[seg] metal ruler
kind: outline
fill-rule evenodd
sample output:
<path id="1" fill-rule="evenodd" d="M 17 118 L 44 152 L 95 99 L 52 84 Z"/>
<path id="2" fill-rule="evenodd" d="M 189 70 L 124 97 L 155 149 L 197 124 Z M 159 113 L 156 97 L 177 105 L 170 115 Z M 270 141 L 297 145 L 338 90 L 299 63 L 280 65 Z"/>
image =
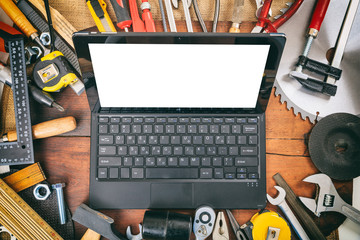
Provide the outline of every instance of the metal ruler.
<path id="1" fill-rule="evenodd" d="M 63 238 L 28 205 L 23 199 L 2 180 L 0 178 L 0 223 L 8 230 L 19 240 L 62 240 Z"/>
<path id="2" fill-rule="evenodd" d="M 34 163 L 33 145 L 32 138 L 32 132 L 30 114 L 28 87 L 26 73 L 24 46 L 24 41 L 21 37 L 17 39 L 13 39 L 8 41 L 9 49 L 12 83 L 11 89 L 12 88 L 14 101 L 17 138 L 17 142 L 0 143 L 0 165 L 14 165 Z"/>

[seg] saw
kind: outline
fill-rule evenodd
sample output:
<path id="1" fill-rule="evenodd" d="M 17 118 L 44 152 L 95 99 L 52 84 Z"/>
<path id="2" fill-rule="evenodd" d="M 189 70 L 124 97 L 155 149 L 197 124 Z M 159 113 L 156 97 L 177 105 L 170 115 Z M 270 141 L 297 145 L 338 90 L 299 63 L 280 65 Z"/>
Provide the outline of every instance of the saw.
<path id="1" fill-rule="evenodd" d="M 306 40 L 305 36 L 316 0 L 309 0 L 304 2 L 298 11 L 287 23 L 280 27 L 278 31 L 286 34 L 288 39 L 285 47 L 275 83 L 275 95 L 280 95 L 282 103 L 286 102 L 288 110 L 293 108 L 295 116 L 300 113 L 303 120 L 307 118 L 313 123 L 317 120 L 334 113 L 341 112 L 350 113 L 356 115 L 360 115 L 360 84 L 358 80 L 360 73 L 360 33 L 360 10 L 357 11 L 345 49 L 343 58 L 339 67 L 342 71 L 341 78 L 336 82 L 337 88 L 336 96 L 332 97 L 305 89 L 300 83 L 289 77 L 289 73 L 293 70 L 298 58 L 302 53 Z M 336 45 L 339 32 L 350 0 L 331 0 L 330 4 L 317 39 L 313 44 L 310 52 L 309 57 L 323 63 L 329 64 L 326 58 L 327 52 Z"/>

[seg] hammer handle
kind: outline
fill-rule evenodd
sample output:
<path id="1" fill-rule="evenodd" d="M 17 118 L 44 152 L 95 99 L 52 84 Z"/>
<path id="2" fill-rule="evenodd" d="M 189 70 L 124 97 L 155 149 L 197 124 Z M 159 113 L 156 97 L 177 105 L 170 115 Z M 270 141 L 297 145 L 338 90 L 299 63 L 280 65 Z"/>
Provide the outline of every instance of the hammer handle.
<path id="1" fill-rule="evenodd" d="M 101 236 L 101 235 L 94 231 L 90 229 L 88 229 L 81 239 L 82 240 L 100 240 Z"/>
<path id="2" fill-rule="evenodd" d="M 32 126 L 32 129 L 33 139 L 37 139 L 49 137 L 57 135 L 71 131 L 75 129 L 76 127 L 76 121 L 74 117 L 70 116 L 66 117 L 65 117 L 52 120 L 40 123 L 36 125 Z M 17 134 L 16 129 L 15 131 L 11 131 L 7 133 L 7 137 L 9 142 L 12 142 L 17 140 Z"/>

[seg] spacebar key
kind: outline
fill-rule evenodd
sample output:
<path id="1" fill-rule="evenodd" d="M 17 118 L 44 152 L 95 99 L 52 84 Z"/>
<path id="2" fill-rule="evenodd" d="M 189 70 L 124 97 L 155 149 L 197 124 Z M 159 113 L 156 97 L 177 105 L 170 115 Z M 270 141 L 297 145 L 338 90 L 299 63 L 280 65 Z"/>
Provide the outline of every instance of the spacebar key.
<path id="1" fill-rule="evenodd" d="M 146 178 L 151 179 L 191 179 L 198 178 L 198 168 L 146 168 Z"/>

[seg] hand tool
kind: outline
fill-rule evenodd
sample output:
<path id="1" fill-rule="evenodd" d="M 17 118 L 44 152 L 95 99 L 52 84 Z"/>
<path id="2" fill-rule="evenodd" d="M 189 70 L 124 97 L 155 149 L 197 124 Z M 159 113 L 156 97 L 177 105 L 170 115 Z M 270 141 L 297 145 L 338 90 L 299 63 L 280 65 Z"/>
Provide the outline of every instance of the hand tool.
<path id="1" fill-rule="evenodd" d="M 164 8 L 163 5 L 163 0 L 158 0 L 159 4 L 160 13 L 161 15 L 162 21 L 164 32 L 168 32 L 166 21 Z"/>
<path id="2" fill-rule="evenodd" d="M 6 184 L 16 192 L 19 192 L 32 186 L 45 180 L 46 180 L 46 176 L 41 168 L 40 163 L 35 163 L 14 173 L 2 179 Z"/>
<path id="3" fill-rule="evenodd" d="M 193 32 L 193 29 L 191 19 L 189 8 L 191 7 L 191 1 L 193 0 L 182 0 L 182 1 L 184 12 L 186 23 L 187 28 L 188 32 Z M 172 2 L 173 6 L 177 9 L 179 5 L 179 0 L 172 0 Z M 166 4 L 166 1 L 165 2 Z"/>
<path id="4" fill-rule="evenodd" d="M 34 189 L 33 192 L 34 197 L 38 200 L 44 201 L 45 200 L 50 196 L 51 192 L 49 186 L 46 184 L 37 184 Z"/>
<path id="5" fill-rule="evenodd" d="M 136 0 L 129 0 L 129 6 L 131 18 L 132 20 L 133 32 L 146 32 L 145 26 L 144 22 L 140 18 Z"/>
<path id="6" fill-rule="evenodd" d="M 192 0 L 193 2 L 194 9 L 199 22 L 201 27 L 203 31 L 203 32 L 207 32 L 207 29 L 204 21 L 201 14 L 198 4 L 197 0 Z"/>
<path id="7" fill-rule="evenodd" d="M 142 234 L 142 226 L 143 225 L 139 224 L 139 229 L 140 233 L 136 235 L 134 235 L 131 233 L 131 229 L 130 226 L 128 226 L 126 231 L 126 235 L 129 240 L 141 240 L 143 239 Z"/>
<path id="8" fill-rule="evenodd" d="M 28 83 L 29 89 L 29 90 L 34 100 L 35 100 L 41 104 L 51 108 L 53 107 L 57 109 L 58 111 L 63 112 L 64 112 L 64 108 L 56 102 L 52 96 L 47 92 L 41 90 L 35 86 L 30 82 Z"/>
<path id="9" fill-rule="evenodd" d="M 60 235 L 31 208 L 23 199 L 2 180 L 0 178 L 0 220 L 0 224 L 6 227 L 18 240 L 39 239 L 49 239 L 59 240 L 63 239 Z"/>
<path id="10" fill-rule="evenodd" d="M 128 6 L 126 0 L 110 0 L 113 8 L 115 12 L 118 23 L 117 24 L 118 27 L 126 32 L 129 32 L 129 29 L 132 23 L 132 21 L 129 15 L 129 13 Z"/>
<path id="11" fill-rule="evenodd" d="M 86 227 L 92 230 L 102 236 L 111 240 L 127 240 L 127 238 L 125 237 L 115 229 L 113 225 L 114 221 L 113 219 L 101 213 L 90 208 L 86 205 L 85 204 L 81 204 L 76 210 L 72 218 L 72 220 L 73 220 Z"/>
<path id="12" fill-rule="evenodd" d="M 68 35 L 70 35 L 70 40 L 67 41 L 63 40 L 57 32 L 54 32 L 54 44 L 55 48 L 59 50 L 63 54 L 73 67 L 76 71 L 77 75 L 81 76 L 80 75 L 80 69 L 78 60 L 73 48 L 72 43 L 71 36 L 74 31 L 72 30 L 74 29 L 70 24 L 66 24 L 65 27 L 60 28 Z M 49 28 L 47 23 L 39 13 L 35 9 L 35 8 L 28 4 L 27 0 L 19 0 L 17 3 L 18 8 L 19 8 L 33 25 L 42 32 L 49 32 Z M 63 20 L 62 23 L 66 23 Z"/>
<path id="13" fill-rule="evenodd" d="M 32 126 L 32 135 L 33 139 L 37 139 L 49 137 L 57 135 L 71 131 L 75 129 L 76 127 L 76 121 L 74 117 L 70 116 L 66 117 L 65 117 L 47 121 Z M 13 142 L 17 140 L 17 136 L 16 131 L 8 131 L 10 132 L 4 134 L 0 139 L 0 142 Z"/>
<path id="14" fill-rule="evenodd" d="M 219 17 L 220 11 L 220 0 L 216 0 L 215 3 L 214 19 L 213 21 L 212 32 L 217 32 L 217 25 Z"/>
<path id="15" fill-rule="evenodd" d="M 273 176 L 273 177 L 276 183 L 285 190 L 286 194 L 285 199 L 286 197 L 286 199 L 293 210 L 298 217 L 301 223 L 303 224 L 304 228 L 308 234 L 310 239 L 313 239 L 326 240 L 322 233 L 314 221 L 305 210 L 302 203 L 301 202 L 286 182 L 279 173 L 278 173 Z"/>
<path id="16" fill-rule="evenodd" d="M 232 23 L 231 27 L 229 31 L 231 33 L 239 33 L 240 31 L 240 25 L 242 21 L 244 5 L 244 0 L 235 0 L 234 3 L 232 19 Z"/>
<path id="17" fill-rule="evenodd" d="M 258 18 L 258 22 L 257 22 L 255 27 L 253 29 L 251 33 L 260 33 L 262 30 L 266 25 L 266 20 L 271 6 L 272 0 L 265 0 Z"/>
<path id="18" fill-rule="evenodd" d="M 59 183 L 55 184 L 52 184 L 52 189 L 56 190 L 56 193 L 58 205 L 60 220 L 60 224 L 62 224 L 62 225 L 66 223 L 66 218 L 65 205 L 65 201 L 63 191 L 63 187 L 65 187 L 65 183 Z"/>
<path id="19" fill-rule="evenodd" d="M 221 211 L 219 211 L 217 216 L 212 237 L 213 240 L 230 240 L 229 236 L 229 232 L 227 226 L 224 213 Z"/>
<path id="20" fill-rule="evenodd" d="M 360 76 L 360 68 L 355 66 L 360 66 L 360 58 L 352 53 L 360 51 L 360 35 L 358 34 L 360 27 L 360 21 L 354 21 L 347 44 L 345 48 L 344 57 L 340 64 L 342 71 L 341 80 L 336 82 L 338 90 L 335 97 L 329 97 L 323 94 L 311 91 L 305 88 L 300 84 L 289 77 L 289 72 L 293 71 L 297 57 L 301 55 L 306 41 L 304 34 L 307 30 L 316 1 L 314 0 L 306 0 L 302 5 L 298 11 L 287 23 L 280 27 L 279 31 L 284 32 L 289 40 L 285 47 L 275 83 L 275 95 L 280 97 L 281 102 L 286 102 L 285 106 L 292 112 L 295 116 L 299 115 L 304 120 L 309 120 L 313 123 L 333 113 L 344 112 L 356 115 L 360 115 L 360 95 L 352 93 L 360 91 L 360 87 L 356 76 Z M 350 1 L 331 1 L 325 18 L 322 25 L 321 34 L 319 34 L 310 52 L 310 57 L 324 63 L 329 62 L 325 52 L 330 49 L 332 49 L 337 41 L 338 35 L 342 25 L 342 17 L 347 11 Z M 360 11 L 356 12 L 356 19 L 360 18 Z M 313 76 L 319 77 L 317 74 Z"/>
<path id="21" fill-rule="evenodd" d="M 44 46 L 49 47 L 51 47 L 51 41 L 52 43 L 51 34 L 47 32 L 43 32 L 42 34 L 41 32 L 39 39 L 40 37 L 40 40 Z"/>
<path id="22" fill-rule="evenodd" d="M 0 38 L 5 40 L 4 46 L 8 46 L 7 49 L 10 55 L 10 65 L 12 82 L 11 86 L 13 93 L 17 134 L 17 142 L 9 143 L 0 143 L 0 165 L 14 165 L 25 164 L 34 162 L 32 136 L 30 112 L 29 100 L 24 51 L 24 40 L 20 34 L 14 34 L 9 38 L 5 39 L 8 35 L 7 26 L 5 29 L 4 25 L 0 25 Z M 2 5 L 5 1 L 1 1 Z"/>
<path id="23" fill-rule="evenodd" d="M 23 33 L 38 45 L 42 50 L 44 55 L 50 53 L 50 49 L 46 48 L 41 42 L 39 38 L 38 32 L 31 24 L 26 18 L 25 16 L 12 1 L 13 0 L 3 0 L 0 2 L 0 6 L 12 20 L 20 29 Z"/>
<path id="24" fill-rule="evenodd" d="M 199 207 L 201 208 L 196 209 L 193 226 L 193 231 L 195 235 L 197 240 L 203 240 L 210 236 L 213 230 L 215 221 L 216 215 L 214 211 L 211 207 L 205 206 Z"/>
<path id="25" fill-rule="evenodd" d="M 140 7 L 143 12 L 142 14 L 142 18 L 145 24 L 146 30 L 146 32 L 156 32 L 155 24 L 151 13 L 150 10 L 151 10 L 151 6 L 148 0 L 142 0 L 142 3 Z"/>
<path id="26" fill-rule="evenodd" d="M 2 82 L 10 86 L 11 86 L 12 82 L 11 76 L 11 72 L 9 67 L 7 67 L 0 63 L 0 82 Z"/>
<path id="27" fill-rule="evenodd" d="M 321 174 L 315 174 L 307 177 L 302 181 L 316 184 L 319 188 L 317 195 L 316 200 L 304 197 L 299 197 L 303 204 L 317 216 L 319 217 L 322 212 L 327 212 L 333 211 L 341 213 L 351 220 L 360 225 L 360 211 L 345 202 L 341 198 L 338 194 L 330 178 L 325 174 L 319 173 Z"/>
<path id="28" fill-rule="evenodd" d="M 40 48 L 36 46 L 26 46 L 25 49 L 25 60 L 26 60 L 25 64 L 28 65 L 35 63 L 41 56 L 42 54 L 42 52 Z"/>
<path id="29" fill-rule="evenodd" d="M 172 9 L 172 7 L 171 0 L 164 0 L 165 4 L 165 6 L 166 10 L 169 23 L 171 33 L 172 32 L 177 32 L 176 25 L 173 12 Z"/>
<path id="30" fill-rule="evenodd" d="M 100 32 L 116 32 L 116 30 L 114 26 L 106 9 L 107 6 L 104 0 L 87 0 L 87 5 L 94 20 L 97 27 Z"/>
<path id="31" fill-rule="evenodd" d="M 278 186 L 275 186 L 279 193 L 277 197 L 276 198 L 272 198 L 268 193 L 267 195 L 267 199 L 271 204 L 275 206 L 279 206 L 279 207 L 285 215 L 297 235 L 300 239 L 309 240 L 310 240 L 305 231 L 302 227 L 301 225 L 285 200 L 286 193 L 284 189 Z"/>
<path id="32" fill-rule="evenodd" d="M 233 230 L 237 240 L 245 240 L 248 238 L 245 235 L 245 234 L 238 223 L 230 210 L 226 209 L 226 212 L 230 222 L 230 224 Z"/>
<path id="33" fill-rule="evenodd" d="M 176 213 L 168 211 L 146 211 L 143 220 L 142 235 L 144 239 L 148 239 L 165 240 L 169 239 L 174 240 L 179 240 L 190 239 L 191 234 L 192 230 L 192 217 L 188 215 Z"/>
<path id="34" fill-rule="evenodd" d="M 256 5 L 257 9 L 255 12 L 256 17 L 259 18 L 262 8 L 262 7 L 264 4 L 264 0 L 255 0 Z M 270 16 L 272 16 L 272 11 L 270 8 L 268 14 Z"/>

